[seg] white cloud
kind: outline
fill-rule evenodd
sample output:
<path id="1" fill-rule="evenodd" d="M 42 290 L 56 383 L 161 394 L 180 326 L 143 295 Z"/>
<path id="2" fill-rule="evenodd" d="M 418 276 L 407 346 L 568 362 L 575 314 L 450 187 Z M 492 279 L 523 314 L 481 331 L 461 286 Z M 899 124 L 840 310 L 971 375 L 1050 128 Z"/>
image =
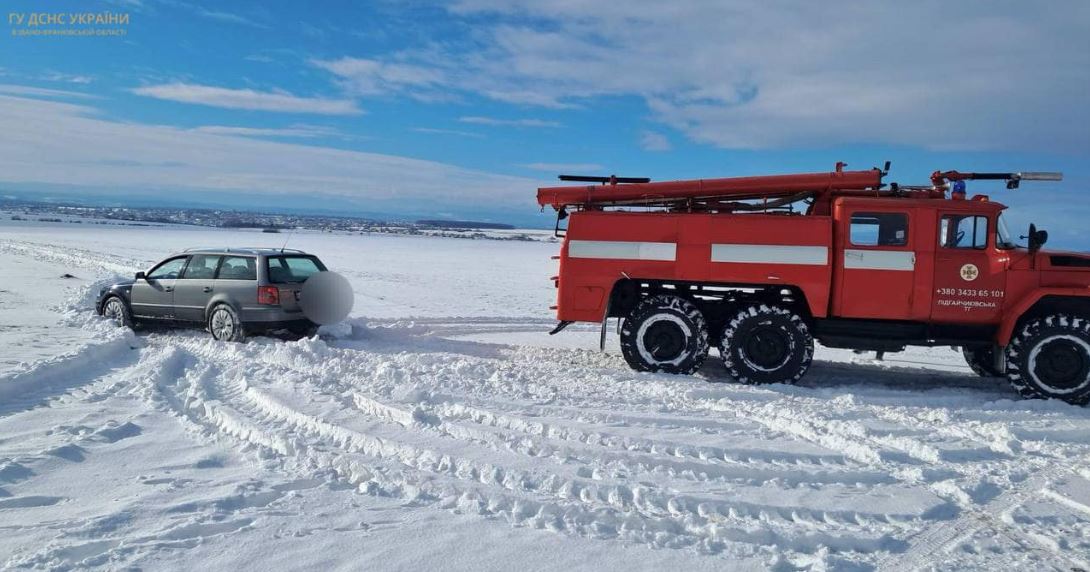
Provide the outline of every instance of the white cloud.
<path id="1" fill-rule="evenodd" d="M 194 6 L 194 12 L 203 17 L 226 23 L 242 25 L 262 29 L 269 29 L 268 25 L 258 22 L 251 18 L 237 14 L 216 10 L 212 10 L 198 6 Z"/>
<path id="2" fill-rule="evenodd" d="M 258 197 L 303 197 L 327 208 L 365 208 L 390 212 L 483 211 L 519 216 L 536 213 L 534 190 L 540 182 L 531 179 L 493 174 L 440 163 L 397 156 L 270 141 L 228 134 L 108 120 L 96 117 L 96 109 L 81 105 L 0 95 L 0 179 L 6 186 L 35 184 L 87 190 L 102 189 L 137 196 L 215 197 L 228 194 Z"/>
<path id="3" fill-rule="evenodd" d="M 302 138 L 325 137 L 342 137 L 344 134 L 337 130 L 329 127 L 310 125 L 295 125 L 284 128 L 262 128 L 235 126 L 227 126 L 211 125 L 190 129 L 195 132 L 223 135 L 230 135 L 264 137 L 293 137 Z"/>
<path id="4" fill-rule="evenodd" d="M 0 93 L 37 97 L 75 98 L 84 99 L 98 99 L 98 97 L 93 95 L 80 92 L 17 85 L 7 84 L 0 84 Z"/>
<path id="5" fill-rule="evenodd" d="M 532 163 L 523 165 L 528 169 L 558 173 L 564 172 L 569 173 L 580 171 L 585 172 L 596 171 L 600 171 L 604 169 L 602 165 L 591 163 Z"/>
<path id="6" fill-rule="evenodd" d="M 523 127 L 546 128 L 561 127 L 560 123 L 554 121 L 550 121 L 532 118 L 510 119 L 503 119 L 490 117 L 476 116 L 463 116 L 457 120 L 464 123 L 494 126 L 508 126 Z"/>
<path id="7" fill-rule="evenodd" d="M 337 76 L 348 93 L 355 96 L 368 96 L 392 93 L 405 93 L 418 99 L 433 100 L 441 100 L 450 97 L 438 91 L 438 87 L 448 81 L 443 71 L 436 68 L 399 62 L 385 62 L 371 59 L 355 58 L 343 58 L 335 60 L 311 60 L 312 64 Z"/>
<path id="8" fill-rule="evenodd" d="M 84 85 L 92 83 L 94 79 L 92 76 L 76 74 L 69 74 L 53 71 L 47 71 L 40 76 L 40 79 L 47 81 L 70 83 Z"/>
<path id="9" fill-rule="evenodd" d="M 452 135 L 475 138 L 483 138 L 483 134 L 465 131 L 440 128 L 419 127 L 415 127 L 410 130 L 420 133 L 444 135 Z"/>
<path id="10" fill-rule="evenodd" d="M 429 47 L 369 59 L 373 66 L 408 66 L 430 79 L 428 90 L 475 94 L 505 102 L 542 107 L 589 106 L 595 97 L 635 97 L 645 101 L 652 118 L 696 140 L 727 148 L 811 147 L 863 143 L 966 149 L 1011 149 L 1080 152 L 1090 149 L 1090 101 L 1090 49 L 1086 49 L 1085 22 L 1090 21 L 1090 3 L 1074 0 L 1051 3 L 1046 11 L 1027 3 L 956 2 L 876 2 L 829 7 L 826 3 L 771 3 L 755 0 L 728 2 L 634 0 L 619 8 L 615 3 L 560 0 L 461 0 L 450 8 L 473 22 L 473 34 L 444 48 Z"/>
<path id="11" fill-rule="evenodd" d="M 230 24 L 240 25 L 262 29 L 270 29 L 269 25 L 262 20 L 231 12 L 220 10 L 211 9 L 196 3 L 179 0 L 156 0 L 156 4 L 185 10 L 204 18 Z M 141 0 L 110 0 L 125 5 L 142 12 L 145 7 Z"/>
<path id="12" fill-rule="evenodd" d="M 641 134 L 640 141 L 640 145 L 642 149 L 649 151 L 669 151 L 672 147 L 669 140 L 664 134 L 652 131 L 645 131 Z"/>
<path id="13" fill-rule="evenodd" d="M 312 114 L 339 115 L 353 115 L 362 113 L 353 100 L 345 99 L 307 98 L 280 92 L 261 92 L 250 89 L 231 89 L 205 85 L 182 83 L 170 83 L 136 88 L 132 90 L 136 94 L 165 100 L 224 108 Z"/>

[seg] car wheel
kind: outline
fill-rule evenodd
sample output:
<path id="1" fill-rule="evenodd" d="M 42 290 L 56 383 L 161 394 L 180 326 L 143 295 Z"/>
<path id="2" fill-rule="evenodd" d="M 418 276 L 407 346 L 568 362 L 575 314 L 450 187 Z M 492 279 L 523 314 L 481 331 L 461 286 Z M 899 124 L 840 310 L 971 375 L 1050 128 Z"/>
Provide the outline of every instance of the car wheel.
<path id="1" fill-rule="evenodd" d="M 970 368 L 977 374 L 982 377 L 1003 377 L 995 367 L 994 352 L 993 346 L 986 346 L 984 347 L 962 347 L 963 355 Z"/>
<path id="2" fill-rule="evenodd" d="M 706 359 L 708 352 L 708 333 L 703 315 L 693 303 L 681 297 L 669 295 L 659 295 L 646 298 L 639 302 L 624 321 L 621 331 L 621 349 L 626 362 L 634 369 L 640 371 L 688 374 L 695 372 Z"/>
<path id="3" fill-rule="evenodd" d="M 804 375 L 812 362 L 814 347 L 813 338 L 805 321 L 799 314 L 787 308 L 769 304 L 753 304 L 744 308 L 727 323 L 721 336 L 720 354 L 729 375 L 739 383 L 750 384 L 794 383 Z"/>
<path id="4" fill-rule="evenodd" d="M 116 296 L 111 296 L 102 304 L 102 315 L 119 326 L 132 328 L 133 322 L 131 314 L 128 307 L 120 297 Z"/>
<path id="5" fill-rule="evenodd" d="M 1008 381 L 1024 396 L 1034 398 L 1053 398 L 1076 404 L 1086 404 L 1090 399 L 1090 319 L 1063 314 L 1056 314 L 1030 320 L 1011 341 L 1006 350 L 1006 364 Z"/>
<path id="6" fill-rule="evenodd" d="M 238 342 L 243 341 L 245 337 L 242 323 L 236 311 L 230 306 L 226 304 L 221 304 L 214 307 L 208 317 L 208 330 L 216 340 Z"/>

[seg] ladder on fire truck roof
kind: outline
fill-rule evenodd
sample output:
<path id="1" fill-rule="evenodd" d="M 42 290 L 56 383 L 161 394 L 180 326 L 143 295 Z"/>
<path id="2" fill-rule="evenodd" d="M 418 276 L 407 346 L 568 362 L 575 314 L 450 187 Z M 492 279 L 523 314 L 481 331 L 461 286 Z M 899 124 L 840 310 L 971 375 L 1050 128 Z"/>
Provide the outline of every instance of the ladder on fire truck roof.
<path id="1" fill-rule="evenodd" d="M 809 213 L 828 214 L 832 198 L 840 196 L 905 197 L 914 198 L 944 198 L 951 181 L 962 188 L 965 180 L 1006 180 L 1008 188 L 1017 188 L 1022 180 L 1062 181 L 1062 173 L 1042 172 L 965 173 L 955 171 L 937 171 L 931 174 L 931 186 L 900 186 L 896 183 L 887 186 L 881 181 L 888 172 L 890 163 L 886 162 L 883 169 L 846 171 L 844 162 L 838 162 L 834 172 L 651 182 L 649 178 L 599 177 L 560 175 L 562 181 L 599 183 L 595 185 L 546 187 L 538 188 L 538 205 L 554 207 L 563 218 L 566 208 L 582 209 L 627 206 L 655 206 L 678 210 L 731 212 L 740 211 L 767 211 L 805 200 L 811 201 Z"/>

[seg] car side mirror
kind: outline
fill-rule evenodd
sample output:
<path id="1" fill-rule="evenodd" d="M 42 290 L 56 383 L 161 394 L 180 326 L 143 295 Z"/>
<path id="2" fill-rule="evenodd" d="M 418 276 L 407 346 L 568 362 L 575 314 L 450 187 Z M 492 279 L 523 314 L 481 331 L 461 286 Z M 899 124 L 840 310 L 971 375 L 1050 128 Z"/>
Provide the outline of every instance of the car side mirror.
<path id="1" fill-rule="evenodd" d="M 135 273 L 135 279 L 138 280 L 146 280 L 146 277 L 145 272 L 141 271 Z"/>
<path id="2" fill-rule="evenodd" d="M 1028 240 L 1028 247 L 1031 252 L 1036 252 L 1048 241 L 1048 234 L 1046 230 L 1038 230 L 1034 224 L 1030 225 Z"/>

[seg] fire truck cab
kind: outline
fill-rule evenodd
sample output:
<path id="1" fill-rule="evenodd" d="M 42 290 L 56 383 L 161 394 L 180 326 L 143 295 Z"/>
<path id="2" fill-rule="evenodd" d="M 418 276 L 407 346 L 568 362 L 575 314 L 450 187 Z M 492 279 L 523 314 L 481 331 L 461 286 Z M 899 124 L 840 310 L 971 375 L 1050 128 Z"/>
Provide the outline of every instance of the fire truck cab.
<path id="1" fill-rule="evenodd" d="M 1019 246 L 1002 219 L 1005 206 L 982 195 L 965 198 L 965 180 L 1004 178 L 1013 189 L 1021 180 L 1058 180 L 1059 174 L 935 172 L 930 186 L 883 185 L 884 170 L 844 171 L 840 164 L 830 173 L 650 183 L 642 179 L 564 177 L 600 185 L 539 188 L 539 204 L 554 207 L 568 223 L 559 258 L 557 317 L 559 330 L 573 322 L 600 322 L 604 332 L 608 317 L 620 318 L 621 350 L 627 362 L 636 370 L 691 374 L 703 364 L 711 346 L 716 346 L 731 378 L 743 383 L 787 383 L 800 380 L 812 362 L 814 339 L 829 347 L 896 353 L 909 345 L 961 347 L 971 368 L 984 377 L 1005 375 L 1023 395 L 1090 402 L 1090 254 L 1042 251 L 1048 233 L 1031 228 L 1026 246 Z"/>

